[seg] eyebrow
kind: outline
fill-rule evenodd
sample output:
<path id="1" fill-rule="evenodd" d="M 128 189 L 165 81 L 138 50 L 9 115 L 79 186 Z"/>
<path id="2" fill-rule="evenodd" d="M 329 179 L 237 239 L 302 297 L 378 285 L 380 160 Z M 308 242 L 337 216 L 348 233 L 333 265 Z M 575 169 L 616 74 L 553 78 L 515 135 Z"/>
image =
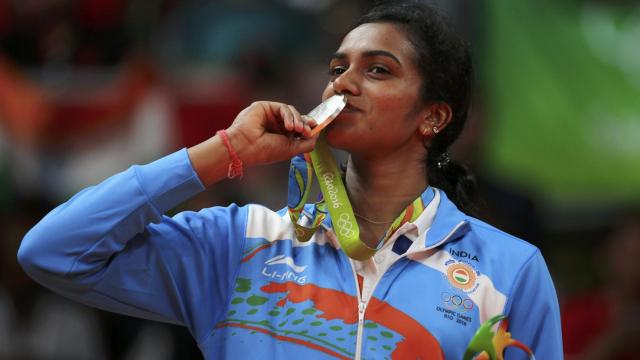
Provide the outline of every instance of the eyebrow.
<path id="1" fill-rule="evenodd" d="M 387 57 L 391 59 L 400 65 L 402 65 L 400 61 L 395 55 L 390 52 L 383 50 L 369 50 L 362 53 L 363 58 L 364 57 L 371 57 L 382 56 Z M 332 60 L 337 59 L 341 60 L 346 58 L 347 57 L 346 53 L 341 52 L 337 52 L 332 55 L 330 59 Z"/>

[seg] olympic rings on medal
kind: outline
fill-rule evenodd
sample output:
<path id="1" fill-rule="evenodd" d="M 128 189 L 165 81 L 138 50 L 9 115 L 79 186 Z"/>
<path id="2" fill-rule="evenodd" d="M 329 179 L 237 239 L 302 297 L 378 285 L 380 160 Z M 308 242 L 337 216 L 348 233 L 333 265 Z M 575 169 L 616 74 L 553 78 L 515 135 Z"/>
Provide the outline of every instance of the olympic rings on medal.
<path id="1" fill-rule="evenodd" d="M 474 307 L 474 302 L 469 298 L 464 298 L 459 295 L 447 293 L 446 291 L 441 294 L 441 298 L 447 307 L 454 308 L 464 312 L 471 311 Z"/>
<path id="2" fill-rule="evenodd" d="M 339 218 L 337 222 L 337 227 L 339 232 L 341 236 L 351 237 L 355 236 L 355 232 L 353 229 L 354 223 L 355 222 L 349 219 L 349 215 L 346 213 L 342 213 Z"/>

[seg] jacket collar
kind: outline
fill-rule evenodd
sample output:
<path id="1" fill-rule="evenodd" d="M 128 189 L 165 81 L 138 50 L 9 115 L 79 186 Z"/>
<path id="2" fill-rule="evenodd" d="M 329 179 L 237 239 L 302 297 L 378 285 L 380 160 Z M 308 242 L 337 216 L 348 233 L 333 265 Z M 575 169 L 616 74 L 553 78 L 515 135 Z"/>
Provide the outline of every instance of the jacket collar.
<path id="1" fill-rule="evenodd" d="M 429 186 L 422 195 L 425 204 L 429 204 L 435 198 L 439 197 L 439 204 L 434 218 L 430 222 L 424 219 L 430 215 L 426 210 L 412 223 L 406 223 L 397 230 L 395 236 L 404 235 L 415 241 L 419 241 L 420 246 L 414 246 L 412 252 L 432 249 L 462 236 L 470 230 L 466 215 L 458 209 L 442 190 Z M 329 214 L 321 225 L 326 229 L 332 229 L 332 223 Z M 435 196 L 436 191 L 439 196 Z"/>
<path id="2" fill-rule="evenodd" d="M 465 214 L 459 210 L 451 200 L 446 195 L 444 191 L 435 188 L 431 188 L 436 194 L 433 201 L 437 208 L 432 210 L 427 207 L 421 216 L 417 218 L 414 222 L 405 224 L 396 232 L 395 237 L 404 236 L 411 240 L 414 244 L 410 247 L 409 252 L 418 252 L 435 248 L 440 246 L 446 243 L 457 239 L 469 231 L 469 223 Z"/>
<path id="3" fill-rule="evenodd" d="M 440 203 L 431 227 L 422 233 L 418 240 L 423 241 L 424 249 L 430 249 L 441 245 L 445 243 L 456 239 L 464 235 L 470 230 L 469 223 L 465 214 L 458 209 L 455 205 L 446 195 L 444 191 L 437 189 L 440 195 Z"/>

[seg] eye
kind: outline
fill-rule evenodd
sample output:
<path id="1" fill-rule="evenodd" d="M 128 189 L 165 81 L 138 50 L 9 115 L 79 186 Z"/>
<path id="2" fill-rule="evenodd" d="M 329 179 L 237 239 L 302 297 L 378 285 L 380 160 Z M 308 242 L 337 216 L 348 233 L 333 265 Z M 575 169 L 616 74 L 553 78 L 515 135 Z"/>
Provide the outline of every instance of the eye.
<path id="1" fill-rule="evenodd" d="M 376 74 L 389 74 L 389 70 L 386 68 L 382 66 L 376 65 L 377 66 L 372 66 L 369 70 L 371 73 Z"/>
<path id="2" fill-rule="evenodd" d="M 332 66 L 328 72 L 328 75 L 335 78 L 336 77 L 346 72 L 347 68 L 344 66 L 334 66 L 333 68 Z"/>

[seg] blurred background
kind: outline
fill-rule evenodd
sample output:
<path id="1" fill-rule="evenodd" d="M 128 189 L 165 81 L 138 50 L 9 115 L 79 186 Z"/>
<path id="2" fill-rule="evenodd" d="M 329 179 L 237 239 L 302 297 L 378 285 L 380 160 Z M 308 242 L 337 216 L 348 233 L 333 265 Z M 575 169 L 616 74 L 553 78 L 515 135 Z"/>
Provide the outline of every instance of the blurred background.
<path id="1" fill-rule="evenodd" d="M 64 300 L 27 278 L 16 262 L 17 247 L 25 233 L 46 213 L 78 191 L 136 163 L 146 163 L 178 149 L 198 143 L 231 123 L 237 113 L 253 100 L 266 99 L 287 102 L 306 113 L 317 104 L 327 79 L 328 61 L 351 22 L 370 4 L 364 0 L 263 0 L 215 1 L 193 0 L 0 0 L 0 359 L 197 359 L 202 357 L 186 329 L 110 314 Z M 443 0 L 430 2 L 449 15 L 473 46 L 478 80 L 475 105 L 467 127 L 454 149 L 454 157 L 474 169 L 481 191 L 477 217 L 540 246 L 550 268 L 562 303 L 564 337 L 567 359 L 636 359 L 640 334 L 640 1 L 552 0 Z M 224 181 L 174 211 L 235 203 L 258 202 L 278 210 L 286 204 L 287 163 L 248 169 L 242 181 Z"/>

